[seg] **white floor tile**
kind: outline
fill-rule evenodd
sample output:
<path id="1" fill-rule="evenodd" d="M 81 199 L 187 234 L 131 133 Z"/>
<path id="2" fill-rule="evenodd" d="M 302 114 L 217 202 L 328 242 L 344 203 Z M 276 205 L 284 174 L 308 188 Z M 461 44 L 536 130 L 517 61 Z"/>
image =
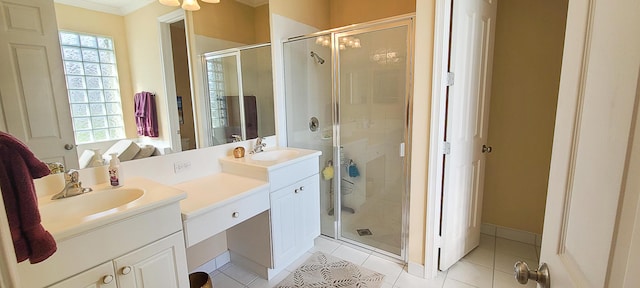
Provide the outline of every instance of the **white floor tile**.
<path id="1" fill-rule="evenodd" d="M 417 288 L 415 287 L 424 288 L 442 288 L 444 284 L 445 280 L 447 274 L 443 273 L 439 273 L 435 279 L 426 279 L 414 276 L 403 271 L 400 275 L 393 288 Z"/>
<path id="2" fill-rule="evenodd" d="M 333 253 L 341 244 L 331 240 L 326 239 L 322 237 L 319 237 L 315 239 L 315 243 L 314 247 L 308 252 L 313 253 L 319 251 L 324 253 L 329 254 Z"/>
<path id="3" fill-rule="evenodd" d="M 377 256 L 371 255 L 365 261 L 362 266 L 376 272 L 381 273 L 385 275 L 384 283 L 394 284 L 400 275 L 403 271 L 403 265 L 387 260 Z"/>
<path id="4" fill-rule="evenodd" d="M 362 265 L 369 256 L 370 254 L 344 245 L 340 245 L 331 255 L 351 262 L 357 265 Z"/>
<path id="5" fill-rule="evenodd" d="M 489 268 L 493 268 L 494 264 L 494 257 L 495 251 L 486 249 L 478 247 L 465 256 L 462 260 L 468 262 L 488 267 Z"/>
<path id="6" fill-rule="evenodd" d="M 480 241 L 479 248 L 487 249 L 493 251 L 495 251 L 495 239 L 497 239 L 493 236 L 488 235 L 484 234 L 481 234 L 480 237 Z"/>
<path id="7" fill-rule="evenodd" d="M 384 282 L 381 286 L 380 288 L 393 288 L 393 285 L 386 282 Z"/>
<path id="8" fill-rule="evenodd" d="M 512 274 L 505 273 L 500 271 L 495 271 L 494 274 L 494 283 L 493 287 L 496 288 L 518 288 L 523 287 L 536 288 L 537 286 L 535 281 L 529 281 L 525 286 L 518 283 Z"/>
<path id="9" fill-rule="evenodd" d="M 289 276 L 290 272 L 285 270 L 269 281 L 263 278 L 259 277 L 252 282 L 247 286 L 250 288 L 270 288 L 275 286 L 278 284 L 288 276 Z M 227 288 L 225 287 L 215 287 L 218 288 Z"/>
<path id="10" fill-rule="evenodd" d="M 222 273 L 220 273 L 212 277 L 213 287 L 236 288 L 245 288 L 245 286 L 237 281 Z"/>
<path id="11" fill-rule="evenodd" d="M 518 261 L 523 261 L 527 263 L 531 269 L 537 269 L 538 265 L 538 261 L 534 259 L 527 259 L 522 257 L 504 254 L 502 253 L 495 253 L 495 270 L 500 271 L 507 273 L 513 273 L 514 269 L 514 264 Z"/>
<path id="12" fill-rule="evenodd" d="M 284 269 L 287 271 L 292 272 L 294 271 L 301 265 L 310 258 L 313 254 L 308 252 L 304 254 L 287 267 Z"/>
<path id="13" fill-rule="evenodd" d="M 259 276 L 252 272 L 248 271 L 241 267 L 231 264 L 226 269 L 222 270 L 222 273 L 228 276 L 244 285 L 247 285 L 256 279 Z"/>
<path id="14" fill-rule="evenodd" d="M 501 253 L 516 256 L 529 259 L 537 259 L 536 253 L 535 246 L 524 243 L 506 239 L 502 238 L 496 238 L 496 253 Z"/>
<path id="15" fill-rule="evenodd" d="M 456 280 L 450 279 L 452 278 L 447 278 L 444 283 L 444 284 L 443 288 L 474 288 L 477 286 L 473 286 Z"/>
<path id="16" fill-rule="evenodd" d="M 492 286 L 493 270 L 487 267 L 471 263 L 462 261 L 460 261 L 452 266 L 449 270 L 447 275 L 447 279 L 451 278 L 452 279 L 482 288 L 489 288 Z"/>

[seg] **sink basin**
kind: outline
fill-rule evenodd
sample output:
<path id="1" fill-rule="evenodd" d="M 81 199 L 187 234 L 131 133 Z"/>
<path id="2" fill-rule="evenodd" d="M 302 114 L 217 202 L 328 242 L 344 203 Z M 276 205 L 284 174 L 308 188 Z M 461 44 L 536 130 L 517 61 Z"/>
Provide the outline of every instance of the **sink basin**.
<path id="1" fill-rule="evenodd" d="M 299 152 L 294 150 L 273 150 L 269 151 L 264 151 L 259 153 L 253 154 L 249 157 L 253 160 L 258 161 L 275 161 L 285 159 L 292 157 L 293 157 L 299 154 Z"/>
<path id="2" fill-rule="evenodd" d="M 41 215 L 43 225 L 49 229 L 53 228 L 60 225 L 67 225 L 71 222 L 80 222 L 85 221 L 119 211 L 127 208 L 127 205 L 135 201 L 143 196 L 145 192 L 143 189 L 135 188 L 123 188 L 119 189 L 109 189 L 99 190 L 76 196 L 50 201 L 39 206 L 39 210 Z"/>

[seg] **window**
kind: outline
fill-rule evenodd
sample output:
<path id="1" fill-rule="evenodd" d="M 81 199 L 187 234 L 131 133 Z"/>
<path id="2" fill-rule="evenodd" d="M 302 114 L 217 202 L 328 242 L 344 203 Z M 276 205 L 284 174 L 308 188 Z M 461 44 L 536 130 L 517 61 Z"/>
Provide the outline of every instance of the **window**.
<path id="1" fill-rule="evenodd" d="M 207 60 L 208 82 L 210 104 L 211 122 L 212 128 L 228 127 L 228 120 L 226 102 L 226 96 L 224 84 L 225 78 L 224 80 L 223 62 L 222 58 L 216 58 Z"/>
<path id="2" fill-rule="evenodd" d="M 80 144 L 119 139 L 125 138 L 123 117 L 116 62 L 112 38 L 107 37 L 83 34 L 65 31 L 60 31 L 60 37 L 61 47 L 74 132 L 76 144 Z"/>

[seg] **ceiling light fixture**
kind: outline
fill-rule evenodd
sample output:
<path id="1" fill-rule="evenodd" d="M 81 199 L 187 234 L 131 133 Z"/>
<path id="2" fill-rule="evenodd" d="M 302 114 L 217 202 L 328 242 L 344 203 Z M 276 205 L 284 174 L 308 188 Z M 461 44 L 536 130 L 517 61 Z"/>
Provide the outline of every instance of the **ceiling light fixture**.
<path id="1" fill-rule="evenodd" d="M 198 4 L 198 0 L 183 0 L 181 5 L 180 0 L 159 0 L 159 2 L 163 5 L 175 7 L 181 6 L 183 10 L 192 11 L 196 11 L 200 9 L 200 5 Z M 220 3 L 220 0 L 201 0 L 202 2 L 211 3 Z"/>

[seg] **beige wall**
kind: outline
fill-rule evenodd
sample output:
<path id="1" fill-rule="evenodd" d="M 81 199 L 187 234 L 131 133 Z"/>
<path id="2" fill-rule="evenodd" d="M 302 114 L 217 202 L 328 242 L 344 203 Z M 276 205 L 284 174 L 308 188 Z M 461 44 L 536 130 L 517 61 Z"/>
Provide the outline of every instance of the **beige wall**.
<path id="1" fill-rule="evenodd" d="M 316 28 L 323 30 L 330 28 L 330 0 L 297 0 L 293 1 L 289 0 L 270 0 L 270 13 L 274 13 Z"/>
<path id="2" fill-rule="evenodd" d="M 263 5 L 256 8 L 234 1 L 222 1 L 217 4 L 202 3 L 200 10 L 192 12 L 194 33 L 202 36 L 234 42 L 249 44 L 268 42 L 269 36 L 269 21 L 268 17 L 269 5 Z"/>
<path id="3" fill-rule="evenodd" d="M 158 115 L 160 140 L 169 135 L 169 130 L 166 101 L 160 101 L 166 97 L 164 92 L 163 71 L 161 56 L 158 17 L 169 13 L 180 8 L 165 6 L 156 2 L 150 4 L 125 16 L 124 15 L 130 63 L 132 87 L 134 93 L 144 91 L 155 92 Z"/>
<path id="4" fill-rule="evenodd" d="M 567 0 L 529 0 L 525 1 L 498 1 L 498 10 L 494 56 L 493 79 L 488 143 L 495 149 L 487 158 L 482 222 L 537 233 L 542 233 L 550 161 L 557 101 L 567 7 Z"/>
<path id="5" fill-rule="evenodd" d="M 395 0 L 391 1 L 387 0 L 330 0 L 330 27 L 333 28 L 376 20 L 404 14 L 413 13 L 416 11 L 416 0 Z"/>
<path id="6" fill-rule="evenodd" d="M 75 7 L 56 3 L 55 6 L 58 29 L 97 35 L 108 36 L 113 39 L 117 61 L 118 71 L 118 76 L 122 101 L 123 115 L 125 123 L 126 136 L 129 138 L 137 137 L 135 119 L 133 113 L 133 91 L 132 89 L 126 33 L 124 17 Z"/>

